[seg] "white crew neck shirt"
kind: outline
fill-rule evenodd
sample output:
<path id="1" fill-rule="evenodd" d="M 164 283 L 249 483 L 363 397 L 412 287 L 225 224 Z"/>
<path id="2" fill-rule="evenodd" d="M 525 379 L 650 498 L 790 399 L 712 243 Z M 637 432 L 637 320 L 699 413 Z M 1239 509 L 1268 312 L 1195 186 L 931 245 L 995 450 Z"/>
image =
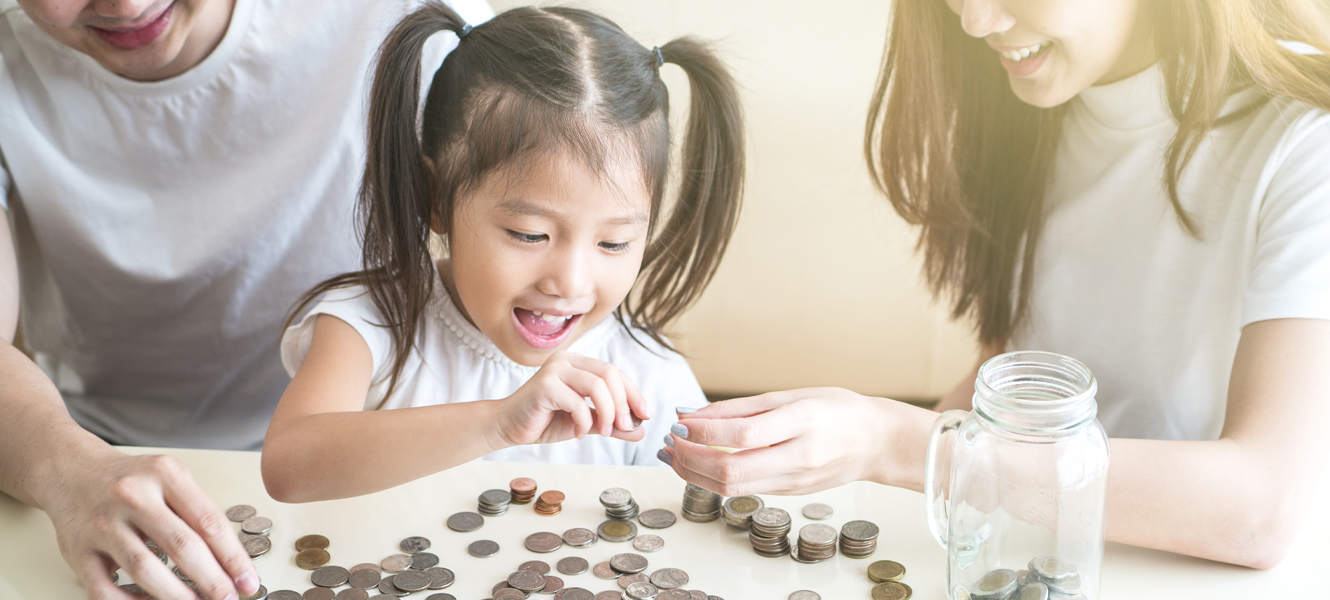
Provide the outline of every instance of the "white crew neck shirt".
<path id="1" fill-rule="evenodd" d="M 1230 373 L 1242 327 L 1258 321 L 1285 318 L 1330 319 L 1330 114 L 1284 98 L 1275 98 L 1248 116 L 1210 132 L 1183 173 L 1178 187 L 1182 204 L 1200 228 L 1199 240 L 1182 229 L 1164 188 L 1164 152 L 1177 127 L 1167 107 L 1162 71 L 1157 65 L 1128 79 L 1086 90 L 1071 102 L 1051 177 L 1044 227 L 1035 258 L 1030 318 L 1009 343 L 1009 350 L 1048 350 L 1084 361 L 1098 379 L 1099 419 L 1113 437 L 1183 440 L 1217 440 L 1223 424 Z M 1230 98 L 1229 110 L 1251 103 L 1257 96 L 1248 90 Z"/>
<path id="2" fill-rule="evenodd" d="M 366 108 L 371 62 L 385 35 L 419 0 L 237 0 L 224 38 L 205 60 L 180 76 L 157 82 L 137 82 L 120 77 L 41 31 L 12 0 L 0 0 L 0 204 L 13 228 L 20 269 L 22 325 L 25 341 L 61 392 L 75 421 L 116 444 L 257 450 L 288 379 L 277 354 L 282 320 L 299 295 L 327 276 L 356 268 L 360 258 L 353 221 L 356 190 L 364 166 Z M 484 0 L 453 0 L 449 3 L 474 23 L 494 14 Z M 437 66 L 457 39 L 449 33 L 433 39 L 424 64 Z"/>
<path id="3" fill-rule="evenodd" d="M 385 395 L 394 357 L 390 333 L 374 323 L 384 323 L 365 288 L 356 286 L 329 291 L 299 323 L 287 329 L 282 342 L 282 359 L 288 373 L 294 375 L 309 352 L 317 314 L 328 314 L 349 324 L 364 338 L 373 359 L 373 383 L 366 396 L 363 410 L 382 410 L 504 398 L 513 394 L 540 369 L 514 363 L 460 312 L 437 277 L 432 299 L 419 328 L 417 350 L 411 354 L 391 395 Z M 645 434 L 640 442 L 630 442 L 591 434 L 580 440 L 506 448 L 484 456 L 489 461 L 663 466 L 656 454 L 675 419 L 675 407 L 701 408 L 707 404 L 704 394 L 684 358 L 639 331 L 632 333 L 612 315 L 585 332 L 567 350 L 615 365 L 635 384 L 647 402 L 652 418 L 643 423 Z"/>

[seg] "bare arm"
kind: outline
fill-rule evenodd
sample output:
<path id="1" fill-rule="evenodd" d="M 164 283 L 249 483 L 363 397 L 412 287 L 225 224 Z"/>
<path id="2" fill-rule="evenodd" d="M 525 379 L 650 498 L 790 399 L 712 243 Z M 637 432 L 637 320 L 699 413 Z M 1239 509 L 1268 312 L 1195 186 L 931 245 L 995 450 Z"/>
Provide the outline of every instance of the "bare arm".
<path id="1" fill-rule="evenodd" d="M 555 353 L 532 379 L 509 398 L 478 400 L 390 410 L 364 411 L 362 406 L 371 383 L 373 359 L 367 344 L 351 325 L 333 316 L 319 314 L 309 351 L 280 402 L 267 434 L 261 463 L 265 485 L 272 497 L 285 502 L 324 500 L 372 493 L 468 462 L 491 452 L 515 445 L 559 441 L 594 433 L 632 440 L 641 439 L 641 431 L 628 432 L 629 407 L 642 418 L 648 417 L 641 395 L 617 369 L 603 362 L 568 353 Z M 399 440 L 419 440 L 407 454 Z M 589 407 L 583 397 L 591 397 L 593 406 Z"/>
<path id="2" fill-rule="evenodd" d="M 0 491 L 47 512 L 53 522 L 64 558 L 77 573 L 92 598 L 129 598 L 108 577 L 118 565 L 156 597 L 175 600 L 195 597 L 143 544 L 141 535 L 154 540 L 192 577 L 206 597 L 219 600 L 235 593 L 237 587 L 249 592 L 258 588 L 258 577 L 222 513 L 199 490 L 187 473 L 175 460 L 159 456 L 125 456 L 82 428 L 70 418 L 59 392 L 42 371 L 12 345 L 18 313 L 19 282 L 7 214 L 0 210 L 0 415 L 0 457 Z"/>

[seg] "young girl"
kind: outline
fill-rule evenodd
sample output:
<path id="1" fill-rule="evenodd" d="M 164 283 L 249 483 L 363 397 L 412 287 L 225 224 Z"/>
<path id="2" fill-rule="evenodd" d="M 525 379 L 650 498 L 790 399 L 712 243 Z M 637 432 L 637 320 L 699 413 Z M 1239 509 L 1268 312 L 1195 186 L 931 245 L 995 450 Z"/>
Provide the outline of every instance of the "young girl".
<path id="1" fill-rule="evenodd" d="M 1047 350 L 1075 357 L 1091 367 L 1099 383 L 1099 418 L 1112 438 L 1106 535 L 1112 540 L 1257 567 L 1278 565 L 1304 521 L 1330 450 L 1324 424 L 1330 417 L 1330 81 L 1330 29 L 1313 4 L 1300 0 L 897 0 L 883 70 L 867 128 L 866 149 L 876 182 L 904 218 L 921 226 L 921 248 L 929 282 L 952 301 L 955 315 L 973 317 L 985 359 L 1008 350 Z M 928 433 L 937 413 L 841 390 L 798 390 L 710 405 L 678 423 L 668 458 L 684 477 L 733 495 L 760 492 L 800 493 L 862 478 L 921 490 Z M 973 371 L 936 408 L 970 409 Z M 707 444 L 759 448 L 729 456 Z"/>
<path id="2" fill-rule="evenodd" d="M 664 436 L 668 405 L 704 406 L 705 400 L 686 363 L 661 336 L 662 329 L 697 299 L 717 268 L 738 214 L 744 160 L 741 121 L 735 86 L 721 64 L 701 43 L 684 37 L 657 49 L 644 48 L 611 22 L 584 10 L 514 8 L 474 28 L 444 4 L 433 0 L 401 22 L 382 46 L 371 96 L 368 158 L 362 186 L 363 270 L 329 279 L 306 294 L 296 312 L 323 297 L 283 338 L 281 356 L 293 380 L 279 403 L 266 438 L 262 466 L 267 490 L 280 501 L 310 501 L 372 493 L 481 457 L 496 460 L 658 465 L 653 449 L 631 441 Z M 658 72 L 666 61 L 681 66 L 692 84 L 692 101 L 682 153 L 685 176 L 668 211 L 663 199 L 669 162 L 668 92 Z M 422 49 L 432 34 L 453 31 L 461 40 L 433 77 L 422 112 L 419 100 Z M 436 261 L 429 252 L 431 231 L 441 237 L 447 256 Z"/>

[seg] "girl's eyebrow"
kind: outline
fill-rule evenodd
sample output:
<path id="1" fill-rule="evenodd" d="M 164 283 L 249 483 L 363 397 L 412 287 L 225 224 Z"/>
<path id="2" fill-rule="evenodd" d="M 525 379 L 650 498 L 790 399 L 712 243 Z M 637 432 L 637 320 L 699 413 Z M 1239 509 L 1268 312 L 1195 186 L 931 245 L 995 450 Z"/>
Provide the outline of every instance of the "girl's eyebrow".
<path id="1" fill-rule="evenodd" d="M 526 216 L 556 220 L 563 218 L 561 213 L 546 208 L 521 199 L 511 198 L 498 203 L 496 209 L 514 216 Z M 603 223 L 610 225 L 635 225 L 648 223 L 649 217 L 645 212 L 633 212 L 633 213 L 604 220 Z"/>

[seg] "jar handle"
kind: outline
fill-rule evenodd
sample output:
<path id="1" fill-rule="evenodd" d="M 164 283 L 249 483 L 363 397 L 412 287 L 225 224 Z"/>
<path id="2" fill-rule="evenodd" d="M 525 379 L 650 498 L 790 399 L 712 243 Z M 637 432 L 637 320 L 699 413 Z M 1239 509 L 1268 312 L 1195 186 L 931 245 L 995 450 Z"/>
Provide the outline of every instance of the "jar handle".
<path id="1" fill-rule="evenodd" d="M 951 410 L 941 414 L 935 421 L 931 430 L 926 458 L 924 490 L 925 494 L 927 519 L 930 529 L 938 542 L 945 549 L 948 545 L 948 517 L 946 499 L 940 488 L 942 482 L 937 477 L 937 450 L 941 440 L 948 431 L 958 429 L 960 425 L 969 415 L 969 411 Z"/>

